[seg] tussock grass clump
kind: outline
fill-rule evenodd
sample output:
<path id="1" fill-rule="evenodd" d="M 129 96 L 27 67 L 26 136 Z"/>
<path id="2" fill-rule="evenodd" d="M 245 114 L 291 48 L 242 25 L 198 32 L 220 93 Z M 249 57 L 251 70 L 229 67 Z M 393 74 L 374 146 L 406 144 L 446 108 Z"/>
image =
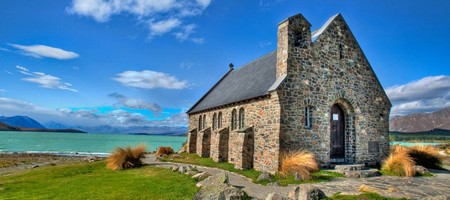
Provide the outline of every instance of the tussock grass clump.
<path id="1" fill-rule="evenodd" d="M 311 174 L 320 170 L 320 167 L 316 159 L 314 154 L 310 152 L 305 150 L 300 150 L 302 151 L 297 151 L 285 153 L 282 155 L 280 171 L 279 173 L 282 177 L 286 177 L 289 175 L 295 175 L 296 173 L 301 176 L 305 180 L 311 180 L 312 176 Z"/>
<path id="2" fill-rule="evenodd" d="M 146 150 L 146 146 L 143 144 L 141 144 L 134 148 L 134 149 L 130 147 L 121 148 L 119 147 L 115 149 L 112 153 L 107 159 L 107 163 L 106 167 L 113 170 L 117 170 L 133 168 L 137 167 L 142 166 L 142 162 L 141 159 L 145 157 Z"/>
<path id="3" fill-rule="evenodd" d="M 408 153 L 412 158 L 415 162 L 417 166 L 418 165 L 428 168 L 437 169 L 441 169 L 440 165 L 441 165 L 443 159 L 439 152 L 439 149 L 435 147 L 431 146 L 427 145 L 429 146 L 414 146 L 410 147 Z"/>
<path id="4" fill-rule="evenodd" d="M 381 170 L 384 174 L 396 176 L 406 176 L 411 177 L 415 175 L 415 163 L 411 156 L 408 153 L 408 149 L 406 148 L 398 148 L 389 155 L 383 162 L 383 164 Z"/>
<path id="5" fill-rule="evenodd" d="M 174 153 L 174 151 L 171 147 L 167 147 L 161 146 L 157 148 L 156 155 L 158 156 L 169 155 Z"/>

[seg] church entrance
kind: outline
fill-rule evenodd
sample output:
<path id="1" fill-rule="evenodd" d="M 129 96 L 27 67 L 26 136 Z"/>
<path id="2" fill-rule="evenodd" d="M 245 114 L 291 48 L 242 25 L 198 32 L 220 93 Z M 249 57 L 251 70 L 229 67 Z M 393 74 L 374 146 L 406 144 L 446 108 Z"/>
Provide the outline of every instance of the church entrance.
<path id="1" fill-rule="evenodd" d="M 330 130 L 330 146 L 331 150 L 330 154 L 330 158 L 332 162 L 344 162 L 345 160 L 345 117 L 343 109 L 337 104 L 334 104 L 331 109 Z"/>

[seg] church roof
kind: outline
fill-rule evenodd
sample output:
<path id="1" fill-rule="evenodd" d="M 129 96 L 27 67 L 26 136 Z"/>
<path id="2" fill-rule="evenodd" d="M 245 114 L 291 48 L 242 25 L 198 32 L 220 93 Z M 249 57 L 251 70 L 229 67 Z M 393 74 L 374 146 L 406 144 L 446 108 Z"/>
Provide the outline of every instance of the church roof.
<path id="1" fill-rule="evenodd" d="M 231 70 L 208 91 L 187 113 L 192 113 L 229 104 L 262 96 L 267 95 L 272 86 L 276 81 L 276 64 L 277 60 L 276 51 L 273 51 L 235 70 Z"/>

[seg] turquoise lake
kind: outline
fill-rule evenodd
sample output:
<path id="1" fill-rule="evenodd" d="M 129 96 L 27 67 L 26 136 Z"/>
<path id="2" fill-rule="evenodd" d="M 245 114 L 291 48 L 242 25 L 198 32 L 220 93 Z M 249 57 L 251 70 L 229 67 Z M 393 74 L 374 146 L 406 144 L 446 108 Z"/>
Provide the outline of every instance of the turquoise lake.
<path id="1" fill-rule="evenodd" d="M 186 140 L 186 137 L 178 136 L 158 136 L 136 135 L 112 134 L 90 134 L 68 133 L 27 132 L 4 131 L 0 131 L 0 153 L 13 152 L 44 153 L 63 154 L 70 154 L 106 156 L 117 147 L 134 146 L 143 143 L 147 145 L 147 151 L 154 151 L 159 146 L 170 146 L 176 151 L 180 149 L 182 145 Z"/>
<path id="2" fill-rule="evenodd" d="M 443 143 L 427 142 L 390 142 L 390 145 L 398 145 L 410 147 L 413 146 L 425 146 L 429 145 L 434 146 L 442 144 L 445 144 Z"/>

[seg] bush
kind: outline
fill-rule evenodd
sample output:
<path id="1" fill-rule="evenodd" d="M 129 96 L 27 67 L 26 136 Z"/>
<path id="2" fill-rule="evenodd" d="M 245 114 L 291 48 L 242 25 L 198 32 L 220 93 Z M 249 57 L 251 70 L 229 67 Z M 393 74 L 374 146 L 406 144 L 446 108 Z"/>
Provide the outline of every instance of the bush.
<path id="1" fill-rule="evenodd" d="M 158 156 L 169 155 L 174 153 L 174 151 L 171 147 L 167 147 L 159 146 L 156 152 L 157 157 Z"/>
<path id="2" fill-rule="evenodd" d="M 126 169 L 138 167 L 142 166 L 142 162 L 141 159 L 145 157 L 146 149 L 145 151 L 146 147 L 144 144 L 139 144 L 136 148 L 132 149 L 131 147 L 121 148 L 117 147 L 107 159 L 107 168 L 114 170 Z"/>
<path id="3" fill-rule="evenodd" d="M 414 161 L 408 153 L 408 149 L 406 148 L 396 148 L 383 162 L 383 164 L 381 170 L 384 174 L 396 176 L 408 176 L 410 177 L 415 175 L 415 163 Z"/>
<path id="4" fill-rule="evenodd" d="M 289 175 L 295 175 L 295 173 L 300 174 L 303 179 L 308 180 L 312 179 L 312 178 L 311 174 L 320 170 L 320 167 L 316 159 L 314 154 L 310 152 L 305 150 L 300 150 L 302 151 L 298 151 L 287 153 L 286 153 L 280 157 L 282 157 L 281 162 L 280 172 L 279 172 L 281 176 L 285 177 Z"/>
<path id="5" fill-rule="evenodd" d="M 440 164 L 441 166 L 443 158 L 439 153 L 439 149 L 435 147 L 431 146 L 412 146 L 414 147 L 410 147 L 408 153 L 412 158 L 415 162 L 417 166 L 418 165 L 428 168 L 437 169 L 441 169 Z"/>

